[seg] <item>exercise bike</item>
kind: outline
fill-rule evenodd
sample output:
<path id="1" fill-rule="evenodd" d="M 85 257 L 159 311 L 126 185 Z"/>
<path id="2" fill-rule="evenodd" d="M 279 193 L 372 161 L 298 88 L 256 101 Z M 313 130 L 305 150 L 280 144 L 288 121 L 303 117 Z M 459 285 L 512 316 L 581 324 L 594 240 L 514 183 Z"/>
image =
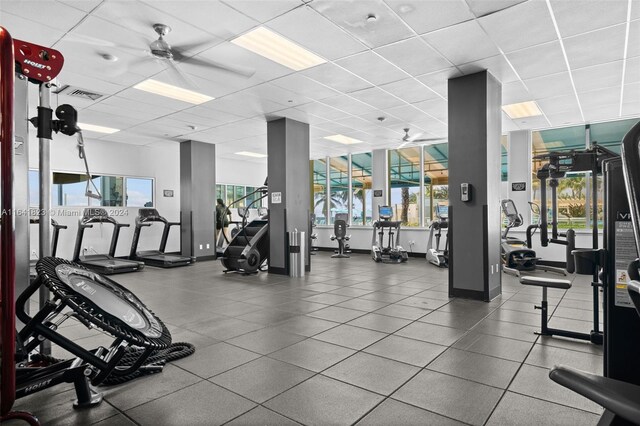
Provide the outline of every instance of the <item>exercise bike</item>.
<path id="1" fill-rule="evenodd" d="M 445 205 L 435 205 L 435 211 L 437 219 L 431 222 L 427 248 L 426 259 L 429 263 L 439 267 L 448 267 L 449 254 L 448 253 L 448 207 Z M 442 229 L 447 229 L 445 244 L 443 250 L 440 250 L 440 244 Z M 435 236 L 435 249 L 433 245 L 434 236 Z"/>
<path id="2" fill-rule="evenodd" d="M 524 221 L 515 204 L 512 199 L 503 199 L 501 202 L 501 209 L 507 220 L 507 224 L 505 229 L 501 236 L 501 257 L 504 272 L 515 277 L 519 277 L 521 271 L 528 271 L 541 270 L 547 272 L 551 272 L 566 276 L 567 274 L 566 269 L 544 265 L 537 263 L 541 258 L 537 257 L 536 252 L 530 248 L 530 242 L 532 233 L 537 229 L 538 224 L 530 225 L 527 230 L 528 237 L 526 242 L 517 238 L 508 236 L 510 230 L 522 226 Z M 530 204 L 535 215 L 535 204 L 530 203 Z"/>
<path id="3" fill-rule="evenodd" d="M 375 262 L 390 263 L 402 263 L 408 261 L 408 254 L 399 243 L 401 221 L 390 221 L 393 216 L 393 209 L 389 206 L 379 206 L 378 210 L 379 214 L 379 219 L 373 223 L 373 227 L 372 248 L 371 252 L 372 258 Z M 388 241 L 386 247 L 384 241 L 385 229 L 388 229 Z"/>
<path id="4" fill-rule="evenodd" d="M 338 241 L 338 249 L 334 251 L 336 253 L 330 257 L 334 258 L 349 258 L 350 256 L 345 253 L 350 253 L 350 246 L 345 242 L 350 240 L 350 235 L 347 235 L 348 222 L 348 213 L 339 213 L 335 215 L 334 224 L 334 234 L 330 236 L 331 241 Z"/>

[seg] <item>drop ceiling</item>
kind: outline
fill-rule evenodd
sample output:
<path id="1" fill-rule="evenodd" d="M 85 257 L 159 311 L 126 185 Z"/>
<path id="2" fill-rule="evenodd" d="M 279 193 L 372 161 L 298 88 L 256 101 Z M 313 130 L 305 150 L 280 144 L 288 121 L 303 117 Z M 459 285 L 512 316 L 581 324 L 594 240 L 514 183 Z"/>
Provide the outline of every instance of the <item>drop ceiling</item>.
<path id="1" fill-rule="evenodd" d="M 121 129 L 113 134 L 87 133 L 87 138 L 139 145 L 190 139 L 216 144 L 220 157 L 265 162 L 235 155 L 239 151 L 266 153 L 266 121 L 281 116 L 310 123 L 312 159 L 400 145 L 405 126 L 427 138 L 447 137 L 447 79 L 487 69 L 503 83 L 503 104 L 536 100 L 544 115 L 512 121 L 503 113 L 503 131 L 548 128 L 640 116 L 640 0 L 317 0 L 135 1 L 131 0 L 33 1 L 7 0 L 0 2 L 0 23 L 16 38 L 56 48 L 64 54 L 66 62 L 58 82 L 105 95 L 94 102 L 60 95 L 54 102 L 76 104 L 82 122 Z M 165 39 L 171 44 L 207 43 L 187 52 L 188 56 L 252 68 L 257 71 L 249 78 L 186 64 L 177 64 L 200 92 L 216 99 L 196 106 L 131 88 L 147 78 L 177 84 L 161 63 L 143 59 L 148 44 L 156 38 L 151 25 L 163 22 L 174 29 Z M 326 59 L 326 63 L 297 72 L 228 42 L 261 25 Z M 338 133 L 364 142 L 347 146 L 324 138 Z M 105 53 L 119 57 L 115 63 L 102 59 Z M 376 20 L 365 19 L 374 13 Z"/>

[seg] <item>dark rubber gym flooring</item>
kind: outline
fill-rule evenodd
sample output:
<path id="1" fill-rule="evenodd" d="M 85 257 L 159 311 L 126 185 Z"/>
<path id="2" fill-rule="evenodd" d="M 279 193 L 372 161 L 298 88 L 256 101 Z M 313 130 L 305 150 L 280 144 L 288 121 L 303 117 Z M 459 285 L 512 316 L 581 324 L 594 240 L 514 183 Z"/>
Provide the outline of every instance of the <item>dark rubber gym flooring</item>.
<path id="1" fill-rule="evenodd" d="M 15 408 L 32 411 L 46 425 L 215 425 L 219 424 L 238 425 L 441 425 L 470 424 L 479 425 L 596 425 L 602 408 L 548 380 L 549 369 L 558 363 L 602 374 L 602 348 L 579 341 L 535 336 L 541 318 L 532 306 L 541 300 L 541 289 L 522 286 L 515 278 L 503 274 L 503 295 L 490 303 L 447 298 L 447 270 L 434 267 L 421 258 L 410 258 L 408 263 L 399 265 L 375 264 L 367 255 L 354 255 L 349 259 L 331 259 L 327 252 L 313 256 L 312 272 L 302 280 L 263 273 L 257 276 L 223 275 L 220 262 L 203 262 L 187 267 L 165 270 L 148 267 L 143 271 L 114 277 L 133 291 L 171 328 L 174 342 L 187 341 L 197 345 L 196 354 L 168 365 L 163 372 L 114 387 L 101 388 L 106 398 L 100 407 L 81 411 L 72 410 L 73 386 L 59 386 L 18 401 Z M 591 288 L 587 277 L 578 277 L 569 291 L 549 290 L 550 309 L 555 310 L 550 326 L 588 332 L 591 328 Z M 88 349 L 98 346 L 102 339 L 80 324 L 65 327 L 63 332 Z M 58 349 L 53 355 L 66 356 Z"/>

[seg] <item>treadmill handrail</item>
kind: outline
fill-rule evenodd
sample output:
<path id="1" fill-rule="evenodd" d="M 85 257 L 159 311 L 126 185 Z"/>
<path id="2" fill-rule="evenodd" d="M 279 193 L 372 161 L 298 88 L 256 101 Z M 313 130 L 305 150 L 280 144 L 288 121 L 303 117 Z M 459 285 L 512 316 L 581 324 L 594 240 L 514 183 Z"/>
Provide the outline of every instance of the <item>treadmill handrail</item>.
<path id="1" fill-rule="evenodd" d="M 107 256 L 111 257 L 115 257 L 115 253 L 119 237 L 120 229 L 123 227 L 129 227 L 130 225 L 126 223 L 118 223 L 113 217 L 106 215 L 87 216 L 86 214 L 78 221 L 78 231 L 76 235 L 76 241 L 73 256 L 73 261 L 77 262 L 81 262 L 80 255 L 85 228 L 93 228 L 93 223 L 108 223 L 114 226 L 111 237 L 109 250 Z"/>

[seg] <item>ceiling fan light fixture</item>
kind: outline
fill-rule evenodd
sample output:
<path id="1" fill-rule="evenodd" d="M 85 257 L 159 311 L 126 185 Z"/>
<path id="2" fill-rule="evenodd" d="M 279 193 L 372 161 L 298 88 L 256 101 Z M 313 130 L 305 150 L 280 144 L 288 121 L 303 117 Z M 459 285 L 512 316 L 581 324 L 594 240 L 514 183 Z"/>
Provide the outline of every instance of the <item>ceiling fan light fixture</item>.
<path id="1" fill-rule="evenodd" d="M 158 95 L 197 105 L 213 100 L 216 98 L 190 90 L 175 86 L 152 79 L 148 79 L 133 86 L 133 88 Z"/>
<path id="2" fill-rule="evenodd" d="M 268 157 L 268 156 L 264 154 L 246 151 L 240 151 L 242 152 L 237 152 L 234 154 L 238 155 L 250 157 L 259 158 L 264 158 Z"/>
<path id="3" fill-rule="evenodd" d="M 280 64 L 293 70 L 298 71 L 318 65 L 326 62 L 326 60 L 282 36 L 262 26 L 254 29 L 232 40 L 231 43 L 244 48 L 268 59 Z"/>
<path id="4" fill-rule="evenodd" d="M 324 139 L 331 140 L 331 141 L 347 145 L 350 145 L 362 143 L 363 141 L 353 138 L 340 134 L 335 134 L 337 135 L 333 135 L 324 137 Z"/>
<path id="5" fill-rule="evenodd" d="M 502 110 L 512 119 L 524 118 L 542 115 L 542 112 L 535 101 L 528 101 L 526 102 L 516 103 L 502 106 Z"/>

